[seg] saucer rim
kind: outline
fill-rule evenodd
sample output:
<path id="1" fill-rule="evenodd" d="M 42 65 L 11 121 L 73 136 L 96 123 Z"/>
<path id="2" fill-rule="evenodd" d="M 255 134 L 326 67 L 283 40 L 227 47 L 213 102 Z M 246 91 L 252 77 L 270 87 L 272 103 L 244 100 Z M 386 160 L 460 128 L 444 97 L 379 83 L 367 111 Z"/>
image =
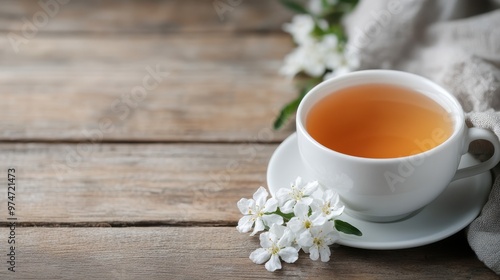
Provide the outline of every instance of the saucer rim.
<path id="1" fill-rule="evenodd" d="M 492 182 L 491 172 L 486 172 L 462 179 L 460 180 L 473 180 L 477 186 L 474 190 L 478 191 L 482 197 L 476 197 L 475 201 L 469 210 L 447 224 L 448 227 L 441 226 L 431 233 L 413 238 L 391 242 L 383 241 L 379 241 L 363 240 L 363 236 L 352 236 L 341 233 L 339 239 L 336 243 L 342 245 L 355 248 L 381 250 L 404 249 L 427 245 L 444 239 L 458 232 L 467 226 L 478 216 L 490 193 Z M 270 193 L 273 195 L 275 191 L 271 184 L 274 166 L 279 166 L 277 162 L 282 153 L 289 152 L 293 147 L 293 142 L 297 143 L 297 133 L 295 132 L 283 141 L 274 151 L 269 161 L 266 175 L 266 179 Z M 379 223 L 364 221 L 349 215 L 345 212 L 338 218 L 353 224 L 359 223 L 368 228 L 385 224 L 396 225 L 403 222 L 410 223 L 421 215 L 427 215 L 420 212 L 409 218 L 401 221 L 386 223 Z M 424 210 L 432 205 L 434 201 L 422 209 Z M 295 143 L 295 150 L 298 155 L 298 147 Z"/>

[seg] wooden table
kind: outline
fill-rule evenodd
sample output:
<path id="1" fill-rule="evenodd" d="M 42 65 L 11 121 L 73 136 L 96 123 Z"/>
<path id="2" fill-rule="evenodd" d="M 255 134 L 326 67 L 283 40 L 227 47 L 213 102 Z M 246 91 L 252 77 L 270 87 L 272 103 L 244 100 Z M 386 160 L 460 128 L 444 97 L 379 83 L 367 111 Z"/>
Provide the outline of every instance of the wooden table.
<path id="1" fill-rule="evenodd" d="M 496 279 L 495 275 L 479 261 L 469 247 L 463 232 L 435 244 L 407 250 L 379 251 L 334 247 L 331 262 L 311 262 L 304 253 L 294 265 L 285 264 L 282 271 L 271 273 L 251 262 L 248 255 L 259 246 L 258 238 L 238 233 L 235 226 L 240 216 L 235 203 L 242 197 L 250 197 L 259 185 L 265 185 L 268 160 L 280 142 L 295 130 L 292 124 L 280 131 L 272 131 L 271 123 L 282 105 L 296 95 L 293 84 L 277 74 L 283 58 L 293 47 L 290 37 L 281 32 L 281 25 L 292 16 L 276 1 L 244 1 L 219 16 L 213 6 L 213 1 L 119 1 L 47 0 L 45 8 L 36 1 L 1 1 L 0 24 L 2 35 L 0 39 L 0 162 L 2 174 L 0 248 L 0 279 L 176 279 L 305 278 L 317 279 L 346 278 L 378 279 L 425 278 Z M 16 181 L 15 202 L 15 273 L 8 271 L 10 223 L 7 207 L 7 168 L 15 168 Z"/>

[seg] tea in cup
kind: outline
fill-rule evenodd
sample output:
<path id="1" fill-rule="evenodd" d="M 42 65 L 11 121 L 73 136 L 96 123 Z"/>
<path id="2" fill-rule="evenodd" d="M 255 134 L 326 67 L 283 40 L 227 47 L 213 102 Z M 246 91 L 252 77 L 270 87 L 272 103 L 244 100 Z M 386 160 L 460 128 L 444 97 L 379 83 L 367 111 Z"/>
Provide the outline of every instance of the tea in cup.
<path id="1" fill-rule="evenodd" d="M 401 219 L 427 205 L 443 192 L 451 181 L 485 172 L 495 166 L 500 160 L 500 144 L 496 135 L 487 130 L 478 128 L 466 128 L 463 110 L 454 96 L 432 81 L 410 73 L 387 70 L 367 70 L 355 72 L 325 81 L 314 88 L 303 98 L 297 113 L 297 130 L 299 151 L 306 170 L 323 185 L 338 192 L 345 205 L 347 214 L 370 221 L 385 222 Z M 457 170 L 462 155 L 467 152 L 470 142 L 480 139 L 492 142 L 494 149 L 494 155 L 486 161 L 473 166 Z"/>

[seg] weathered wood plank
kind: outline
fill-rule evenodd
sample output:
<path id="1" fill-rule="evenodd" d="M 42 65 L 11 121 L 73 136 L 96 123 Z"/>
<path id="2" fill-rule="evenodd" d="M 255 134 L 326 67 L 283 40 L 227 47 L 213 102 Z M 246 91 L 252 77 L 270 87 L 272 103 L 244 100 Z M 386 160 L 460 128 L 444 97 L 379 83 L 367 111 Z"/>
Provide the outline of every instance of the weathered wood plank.
<path id="1" fill-rule="evenodd" d="M 288 36 L 262 35 L 232 36 L 226 34 L 192 35 L 174 35 L 166 37 L 151 35 L 137 35 L 111 38 L 104 36 L 37 37 L 28 43 L 29 47 L 15 54 L 6 38 L 0 36 L 0 59 L 3 63 L 0 67 L 0 140 L 72 140 L 87 139 L 86 131 L 101 130 L 103 140 L 158 141 L 242 141 L 255 140 L 263 130 L 269 130 L 275 117 L 282 106 L 296 95 L 293 84 L 277 73 L 283 58 L 292 46 Z M 261 141 L 278 141 L 289 135 L 290 131 L 273 132 L 268 138 L 257 139 Z M 111 129 L 101 129 L 101 122 L 109 124 Z"/>
<path id="2" fill-rule="evenodd" d="M 22 36 L 23 32 L 31 32 L 30 26 L 34 26 L 38 33 L 53 32 L 131 33 L 152 33 L 218 31 L 280 31 L 283 23 L 290 19 L 291 13 L 282 6 L 279 1 L 255 0 L 230 1 L 226 0 L 172 0 L 162 1 L 152 0 L 126 1 L 114 0 L 108 1 L 90 0 L 76 0 L 66 1 L 44 0 L 40 1 L 24 0 L 15 1 L 1 0 L 0 5 L 0 31 L 12 31 Z M 214 1 L 217 5 L 218 9 L 214 8 Z M 39 3 L 48 3 L 51 5 L 43 5 Z"/>
<path id="3" fill-rule="evenodd" d="M 16 204 L 20 210 L 16 213 L 20 222 L 42 225 L 49 223 L 92 223 L 130 224 L 139 223 L 178 224 L 235 224 L 240 215 L 235 203 L 242 197 L 250 197 L 260 185 L 265 185 L 267 162 L 277 145 L 237 144 L 233 145 L 215 144 L 108 144 L 100 145 L 83 142 L 78 144 L 0 144 L 0 167 L 6 179 L 7 168 L 15 166 L 17 177 Z M 7 195 L 0 195 L 0 205 L 6 205 Z M 0 218 L 7 216 L 7 211 L 1 211 Z"/>
<path id="4" fill-rule="evenodd" d="M 153 279 L 268 279 L 296 278 L 327 279 L 335 278 L 346 279 L 446 279 L 450 278 L 469 279 L 497 279 L 497 276 L 478 261 L 468 247 L 462 235 L 431 245 L 413 249 L 394 251 L 374 251 L 354 249 L 345 247 L 334 248 L 331 261 L 327 263 L 309 261 L 307 254 L 302 253 L 296 264 L 284 264 L 284 269 L 274 273 L 267 272 L 264 267 L 253 264 L 248 258 L 250 252 L 259 247 L 257 236 L 252 238 L 245 234 L 238 234 L 234 228 L 199 228 L 151 227 L 147 228 L 16 228 L 16 273 L 7 271 L 6 256 L 6 245 L 2 243 L 2 260 L 4 264 L 0 272 L 0 279 L 138 279 L 142 278 Z M 7 228 L 0 228 L 1 236 L 8 236 Z"/>

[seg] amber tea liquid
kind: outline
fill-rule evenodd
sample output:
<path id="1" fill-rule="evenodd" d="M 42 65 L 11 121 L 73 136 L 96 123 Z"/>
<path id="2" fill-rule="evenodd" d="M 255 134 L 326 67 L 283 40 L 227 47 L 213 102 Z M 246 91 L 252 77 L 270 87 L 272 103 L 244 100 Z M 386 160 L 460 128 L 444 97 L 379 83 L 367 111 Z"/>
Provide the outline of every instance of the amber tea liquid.
<path id="1" fill-rule="evenodd" d="M 313 138 L 321 144 L 338 152 L 354 156 L 369 158 L 392 158 L 412 155 L 434 148 L 448 139 L 453 131 L 453 123 L 445 109 L 432 99 L 422 94 L 407 88 L 384 84 L 367 84 L 344 88 L 325 97 L 314 105 L 307 116 L 306 123 L 306 129 Z"/>

